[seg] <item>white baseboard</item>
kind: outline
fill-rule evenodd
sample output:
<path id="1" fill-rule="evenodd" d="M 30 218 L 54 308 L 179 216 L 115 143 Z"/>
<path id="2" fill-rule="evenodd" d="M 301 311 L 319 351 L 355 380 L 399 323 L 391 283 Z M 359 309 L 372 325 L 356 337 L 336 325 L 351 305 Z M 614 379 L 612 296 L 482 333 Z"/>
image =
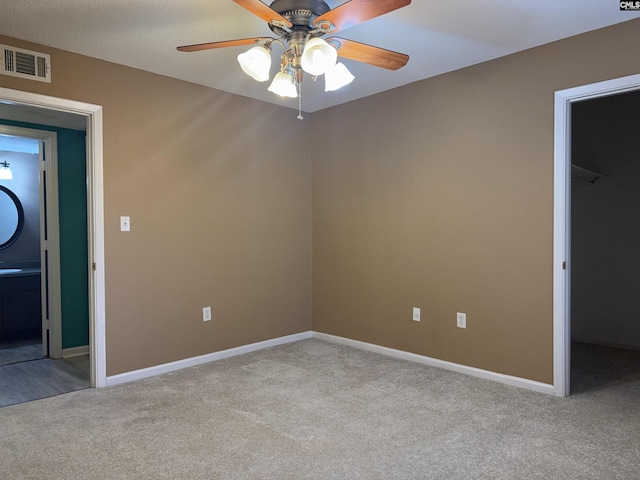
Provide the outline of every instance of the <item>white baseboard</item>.
<path id="1" fill-rule="evenodd" d="M 106 386 L 121 384 L 223 359 L 267 348 L 311 338 L 315 338 L 364 350 L 404 360 L 444 369 L 504 384 L 552 395 L 554 394 L 553 385 L 498 373 L 458 364 L 395 349 L 318 332 L 309 331 L 277 338 L 265 341 L 237 347 L 221 351 L 146 368 L 107 377 Z"/>
<path id="2" fill-rule="evenodd" d="M 414 362 L 430 366 L 444 369 L 492 381 L 538 392 L 553 395 L 554 391 L 553 385 L 489 371 L 432 358 L 412 353 L 372 344 L 318 332 L 313 332 L 312 336 L 319 339 L 377 353 L 400 359 Z"/>
<path id="3" fill-rule="evenodd" d="M 67 348 L 62 350 L 62 358 L 69 358 L 78 356 L 87 355 L 90 353 L 90 349 L 89 345 L 80 346 L 71 348 Z"/>
<path id="4" fill-rule="evenodd" d="M 312 338 L 312 331 L 300 333 L 255 343 L 237 347 L 221 351 L 150 367 L 107 377 L 106 380 L 106 386 L 116 385 L 146 378 L 182 369 L 251 352 L 306 339 Z"/>

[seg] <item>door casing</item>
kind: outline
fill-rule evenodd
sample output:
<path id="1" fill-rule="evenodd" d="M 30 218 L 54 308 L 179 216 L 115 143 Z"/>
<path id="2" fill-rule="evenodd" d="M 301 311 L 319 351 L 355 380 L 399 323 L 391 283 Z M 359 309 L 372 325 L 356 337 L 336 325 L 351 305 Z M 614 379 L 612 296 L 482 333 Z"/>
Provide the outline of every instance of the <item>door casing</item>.
<path id="1" fill-rule="evenodd" d="M 553 378 L 553 389 L 555 395 L 564 397 L 570 395 L 571 299 L 571 214 L 571 107 L 572 103 L 636 90 L 640 89 L 640 74 L 637 74 L 559 91 L 555 92 L 554 133 L 554 228 L 553 251 Z"/>
<path id="2" fill-rule="evenodd" d="M 20 106 L 21 105 L 76 114 L 86 116 L 87 148 L 87 192 L 89 255 L 89 326 L 91 369 L 91 387 L 106 387 L 106 349 L 105 326 L 105 282 L 104 259 L 104 211 L 103 188 L 103 135 L 102 106 L 0 87 L 0 101 Z"/>

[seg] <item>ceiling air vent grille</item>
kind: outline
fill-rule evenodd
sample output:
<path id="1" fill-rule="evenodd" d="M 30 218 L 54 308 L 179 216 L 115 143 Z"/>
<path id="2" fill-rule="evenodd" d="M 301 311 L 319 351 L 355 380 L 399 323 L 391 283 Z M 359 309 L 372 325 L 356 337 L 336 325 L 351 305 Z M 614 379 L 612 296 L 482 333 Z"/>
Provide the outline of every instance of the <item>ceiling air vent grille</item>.
<path id="1" fill-rule="evenodd" d="M 0 45 L 0 53 L 2 56 L 2 62 L 0 66 L 0 74 L 2 74 L 45 82 L 51 83 L 51 78 L 50 55 L 9 46 L 5 45 Z"/>

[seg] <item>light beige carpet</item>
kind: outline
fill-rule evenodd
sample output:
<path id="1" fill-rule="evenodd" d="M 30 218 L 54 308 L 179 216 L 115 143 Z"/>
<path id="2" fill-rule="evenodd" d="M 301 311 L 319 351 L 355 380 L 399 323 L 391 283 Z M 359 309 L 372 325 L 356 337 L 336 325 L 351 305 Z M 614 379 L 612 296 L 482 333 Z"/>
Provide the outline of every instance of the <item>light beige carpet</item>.
<path id="1" fill-rule="evenodd" d="M 561 399 L 317 340 L 307 340 L 106 389 L 91 389 L 0 409 L 0 477 L 10 479 L 444 479 L 635 479 L 640 477 L 640 383 L 635 380 Z"/>

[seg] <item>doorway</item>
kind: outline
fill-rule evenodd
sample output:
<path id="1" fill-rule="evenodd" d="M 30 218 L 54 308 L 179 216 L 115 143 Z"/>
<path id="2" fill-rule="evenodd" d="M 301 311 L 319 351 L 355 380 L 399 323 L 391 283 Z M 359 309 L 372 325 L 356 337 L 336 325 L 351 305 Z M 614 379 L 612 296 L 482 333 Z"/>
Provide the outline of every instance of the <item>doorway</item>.
<path id="1" fill-rule="evenodd" d="M 0 407 L 90 387 L 88 316 L 88 267 L 86 213 L 86 154 L 84 130 L 73 130 L 13 120 L 21 117 L 20 107 L 2 105 L 0 121 L 0 153 L 5 171 L 0 184 L 12 197 L 13 202 L 5 202 L 1 217 L 18 219 L 12 238 L 0 246 L 0 375 L 3 385 L 0 395 Z M 59 177 L 65 188 L 59 189 Z M 16 215 L 12 217 L 11 207 L 15 208 Z M 64 254 L 65 264 L 59 261 Z M 63 159 L 58 163 L 58 153 Z"/>
<path id="2" fill-rule="evenodd" d="M 567 396 L 571 393 L 571 338 L 572 334 L 571 321 L 571 279 L 572 275 L 571 248 L 571 215 L 572 141 L 572 107 L 579 102 L 632 92 L 640 89 L 640 75 L 630 76 L 556 92 L 555 97 L 555 115 L 554 148 L 555 152 L 554 169 L 554 220 L 553 273 L 553 330 L 554 352 L 554 395 Z"/>
<path id="3" fill-rule="evenodd" d="M 640 147 L 636 131 L 640 130 L 640 90 L 633 90 L 572 103 L 571 148 L 572 169 L 571 202 L 571 259 L 572 271 L 571 296 L 571 393 L 581 393 L 614 386 L 621 387 L 640 378 L 640 324 L 636 321 L 640 314 L 636 301 L 637 273 L 640 264 L 640 258 L 637 254 L 637 240 L 640 230 L 637 212 L 640 201 Z"/>
<path id="4" fill-rule="evenodd" d="M 0 104 L 14 106 L 28 117 L 34 115 L 47 118 L 51 121 L 63 122 L 71 117 L 82 117 L 86 130 L 86 159 L 87 209 L 89 276 L 89 337 L 91 363 L 90 370 L 91 386 L 96 387 L 106 386 L 106 366 L 104 313 L 105 309 L 103 192 L 102 185 L 102 107 L 95 105 L 4 88 L 0 88 Z"/>
<path id="5" fill-rule="evenodd" d="M 4 205 L 16 208 L 16 227 L 12 241 L 0 245 L 0 275 L 2 318 L 0 325 L 0 340 L 3 344 L 3 356 L 7 358 L 23 358 L 26 354 L 36 355 L 35 343 L 40 344 L 39 357 L 61 358 L 60 269 L 57 163 L 57 137 L 55 132 L 12 126 L 10 120 L 0 118 L 0 153 L 6 173 L 0 181 L 2 188 L 13 196 L 13 202 Z M 17 356 L 9 354 L 5 349 L 14 344 L 24 352 Z M 4 208 L 3 218 L 14 213 Z M 3 106 L 1 110 L 8 114 L 7 107 Z"/>

